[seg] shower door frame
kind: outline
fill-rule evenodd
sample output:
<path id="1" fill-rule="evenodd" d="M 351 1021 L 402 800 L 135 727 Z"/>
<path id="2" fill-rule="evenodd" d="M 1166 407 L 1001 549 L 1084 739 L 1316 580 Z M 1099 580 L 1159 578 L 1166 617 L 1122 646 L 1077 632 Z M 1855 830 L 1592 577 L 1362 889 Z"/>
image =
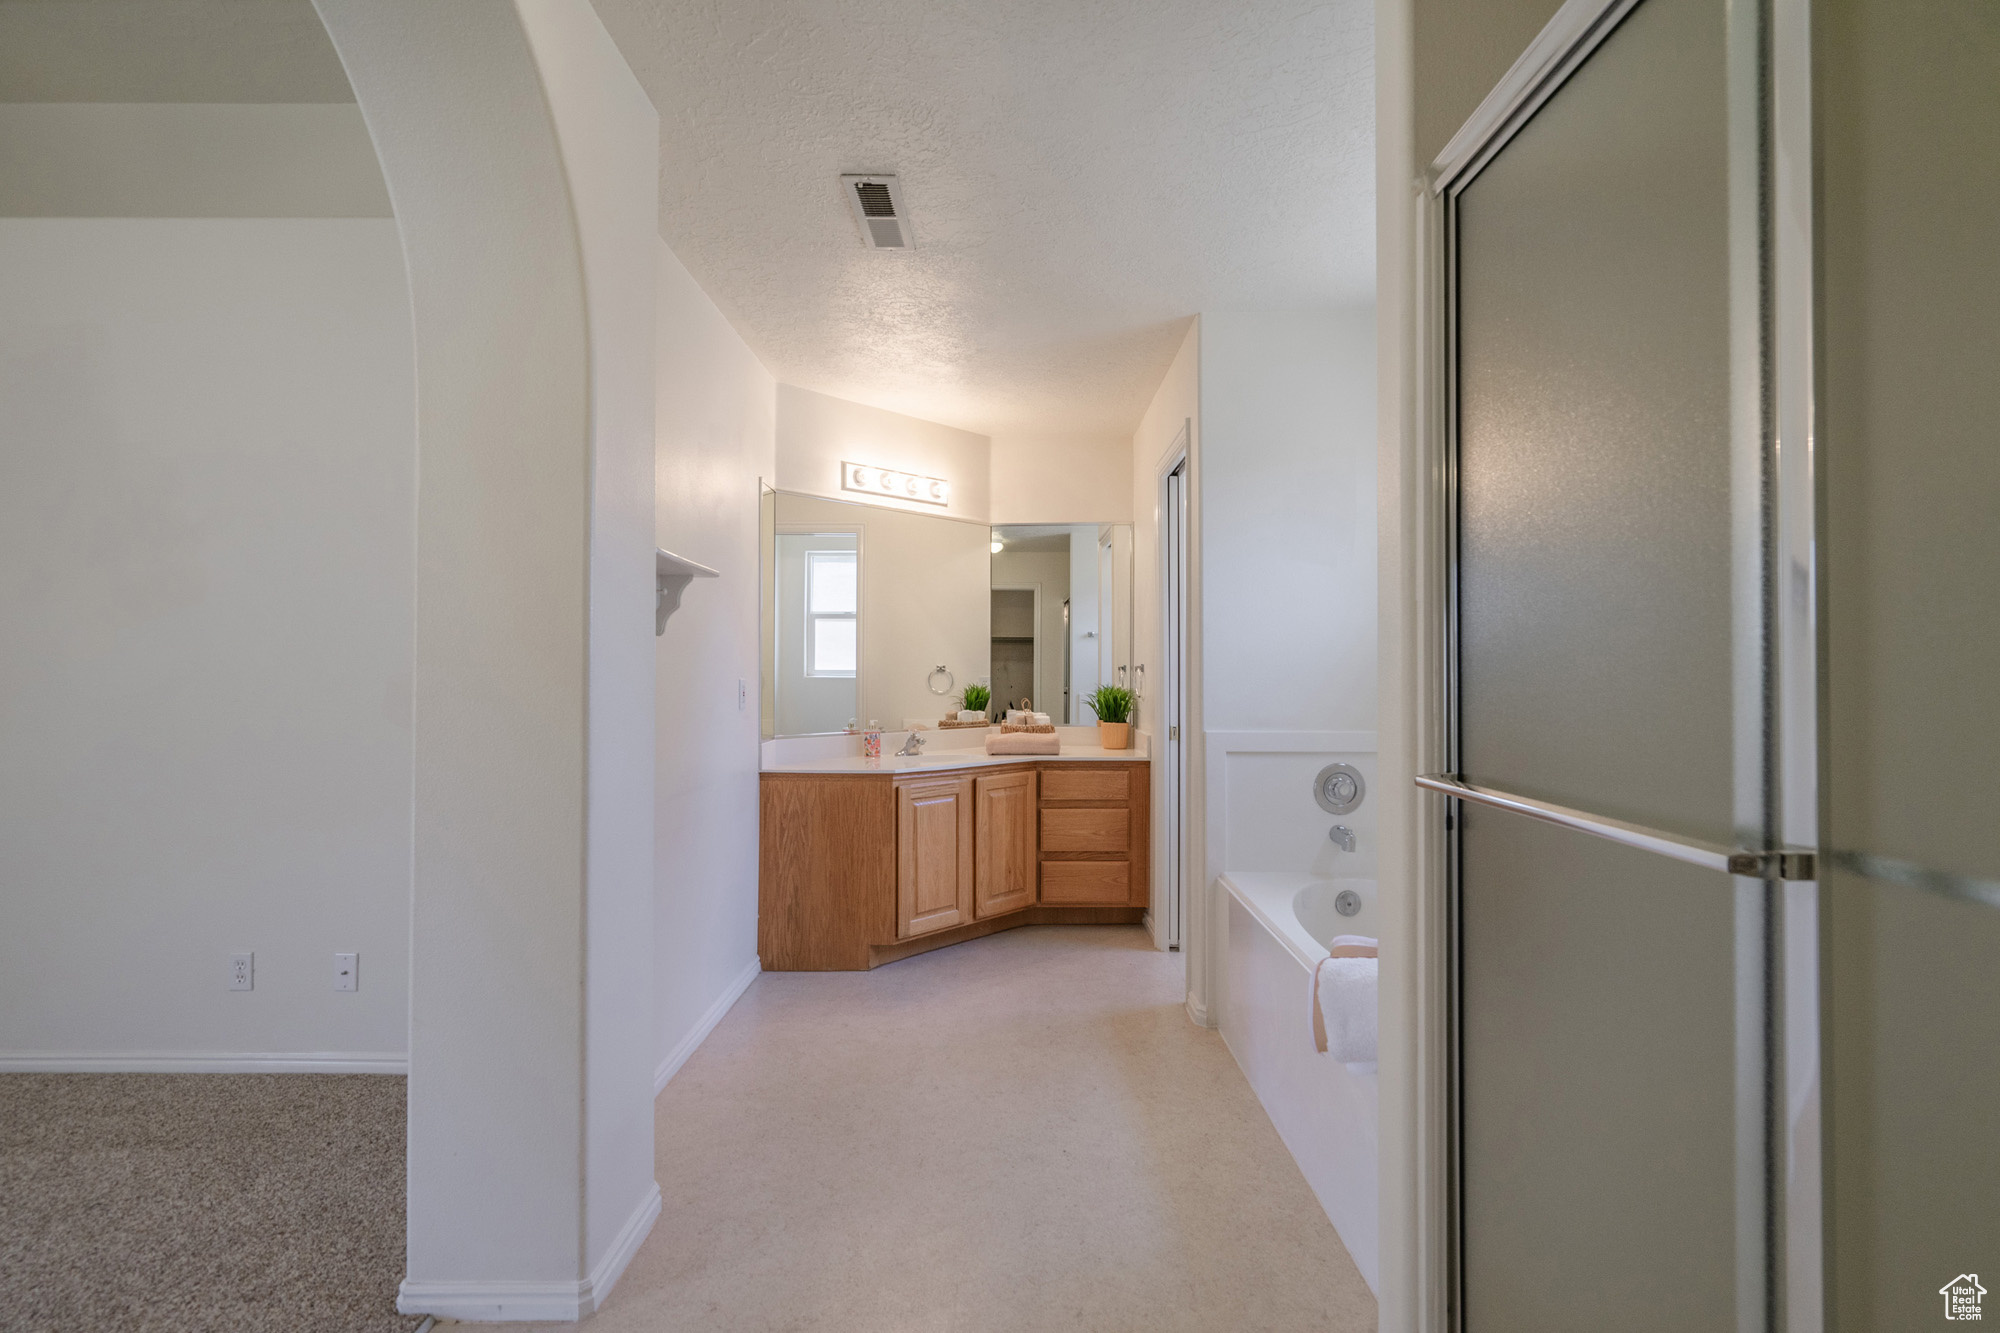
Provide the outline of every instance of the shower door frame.
<path id="1" fill-rule="evenodd" d="M 1727 857 L 1737 885 L 1738 1333 L 1823 1333 L 1824 1317 L 1819 886 L 1812 873 L 1821 842 L 1821 554 L 1815 537 L 1820 506 L 1815 434 L 1818 413 L 1810 0 L 1728 0 L 1731 62 L 1755 73 L 1731 76 L 1731 226 L 1734 239 L 1750 238 L 1757 264 L 1731 263 L 1732 317 L 1755 320 L 1732 330 L 1732 384 L 1755 382 L 1757 400 L 1732 402 L 1732 418 L 1755 431 L 1747 450 L 1732 432 L 1732 471 L 1751 477 L 1732 503 L 1739 550 L 1756 552 L 1733 581 L 1738 704 L 1738 762 L 1762 769 L 1761 845 L 1699 850 Z M 1604 820 L 1477 791 L 1459 783 L 1456 197 L 1643 0 L 1568 0 L 1425 173 L 1416 212 L 1415 431 L 1425 488 L 1417 506 L 1418 668 L 1432 688 L 1417 714 L 1418 832 L 1418 1101 L 1425 1123 L 1419 1143 L 1418 1258 L 1423 1327 L 1464 1329 L 1460 1036 L 1459 803 L 1469 798 L 1690 860 L 1698 852 L 1682 839 L 1654 839 Z M 1761 355 L 1752 374 L 1735 354 L 1743 334 Z"/>

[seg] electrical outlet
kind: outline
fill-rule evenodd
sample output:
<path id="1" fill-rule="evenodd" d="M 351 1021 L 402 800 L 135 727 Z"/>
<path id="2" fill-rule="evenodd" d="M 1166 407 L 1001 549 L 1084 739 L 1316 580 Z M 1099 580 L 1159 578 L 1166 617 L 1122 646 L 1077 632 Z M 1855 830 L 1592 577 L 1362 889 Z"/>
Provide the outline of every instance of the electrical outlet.
<path id="1" fill-rule="evenodd" d="M 230 955 L 229 962 L 228 989 L 235 991 L 249 991 L 253 989 L 254 975 L 254 952 L 238 952 Z"/>
<path id="2" fill-rule="evenodd" d="M 739 712 L 745 711 L 747 706 L 747 682 L 743 679 L 739 678 L 737 682 L 737 707 Z"/>
<path id="3" fill-rule="evenodd" d="M 355 992 L 358 988 L 358 953 L 347 952 L 334 954 L 335 965 L 333 989 L 338 992 Z"/>

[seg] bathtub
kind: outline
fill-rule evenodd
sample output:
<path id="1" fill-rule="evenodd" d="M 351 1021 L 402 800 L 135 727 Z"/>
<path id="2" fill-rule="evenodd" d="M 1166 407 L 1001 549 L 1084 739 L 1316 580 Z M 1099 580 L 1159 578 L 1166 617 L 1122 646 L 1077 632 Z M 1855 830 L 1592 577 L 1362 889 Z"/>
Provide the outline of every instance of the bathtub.
<path id="1" fill-rule="evenodd" d="M 1226 872 L 1220 879 L 1228 912 L 1218 991 L 1221 1034 L 1372 1291 L 1379 1291 L 1378 1161 L 1379 1117 L 1376 1066 L 1341 1064 L 1314 1050 L 1309 999 L 1312 973 L 1335 934 L 1378 935 L 1374 881 L 1273 872 Z M 1348 918 L 1334 911 L 1335 895 L 1350 888 L 1361 898 L 1360 912 Z"/>

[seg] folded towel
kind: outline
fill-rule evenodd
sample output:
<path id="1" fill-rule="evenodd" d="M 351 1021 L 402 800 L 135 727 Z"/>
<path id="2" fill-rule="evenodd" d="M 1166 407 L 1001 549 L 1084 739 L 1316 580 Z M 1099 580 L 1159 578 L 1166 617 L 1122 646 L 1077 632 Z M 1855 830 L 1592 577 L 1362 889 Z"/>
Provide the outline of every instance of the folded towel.
<path id="1" fill-rule="evenodd" d="M 1320 962 L 1313 972 L 1311 1003 L 1315 1049 L 1345 1064 L 1374 1063 L 1377 1059 L 1377 993 L 1378 959 L 1362 957 L 1330 957 Z"/>
<path id="2" fill-rule="evenodd" d="M 1046 732 L 1009 731 L 1003 729 L 1001 733 L 988 735 L 984 744 L 988 755 L 1054 755 L 1060 753 L 1060 739 L 1053 730 Z"/>
<path id="3" fill-rule="evenodd" d="M 1378 939 L 1356 935 L 1340 935 L 1333 938 L 1328 946 L 1331 957 L 1355 957 L 1376 958 L 1379 953 Z"/>

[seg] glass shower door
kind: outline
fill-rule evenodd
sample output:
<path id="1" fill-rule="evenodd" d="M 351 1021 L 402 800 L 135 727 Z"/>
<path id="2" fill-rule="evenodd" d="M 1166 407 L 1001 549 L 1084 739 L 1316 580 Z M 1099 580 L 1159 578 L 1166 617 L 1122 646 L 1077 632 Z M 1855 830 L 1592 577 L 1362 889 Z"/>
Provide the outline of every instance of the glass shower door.
<path id="1" fill-rule="evenodd" d="M 1647 0 L 1605 7 L 1578 28 L 1540 95 L 1466 155 L 1444 188 L 1452 336 L 1452 772 L 1426 783 L 1452 796 L 1456 866 L 1458 1320 L 1469 1330 L 1696 1332 L 1768 1328 L 1773 1312 L 1772 943 L 1780 875 L 1806 862 L 1776 856 L 1770 582 L 1772 456 L 1767 397 L 1759 26 L 1728 0 Z"/>
<path id="2" fill-rule="evenodd" d="M 1843 0 L 1814 7 L 1821 127 L 1826 533 L 1826 995 L 1829 1330 L 1955 1328 L 1971 1314 L 2000 1320 L 2000 813 L 2000 715 L 1994 666 L 2000 643 L 2000 268 L 1993 255 L 2000 204 L 2000 8 L 1983 0 L 1938 0 L 1920 5 Z"/>

